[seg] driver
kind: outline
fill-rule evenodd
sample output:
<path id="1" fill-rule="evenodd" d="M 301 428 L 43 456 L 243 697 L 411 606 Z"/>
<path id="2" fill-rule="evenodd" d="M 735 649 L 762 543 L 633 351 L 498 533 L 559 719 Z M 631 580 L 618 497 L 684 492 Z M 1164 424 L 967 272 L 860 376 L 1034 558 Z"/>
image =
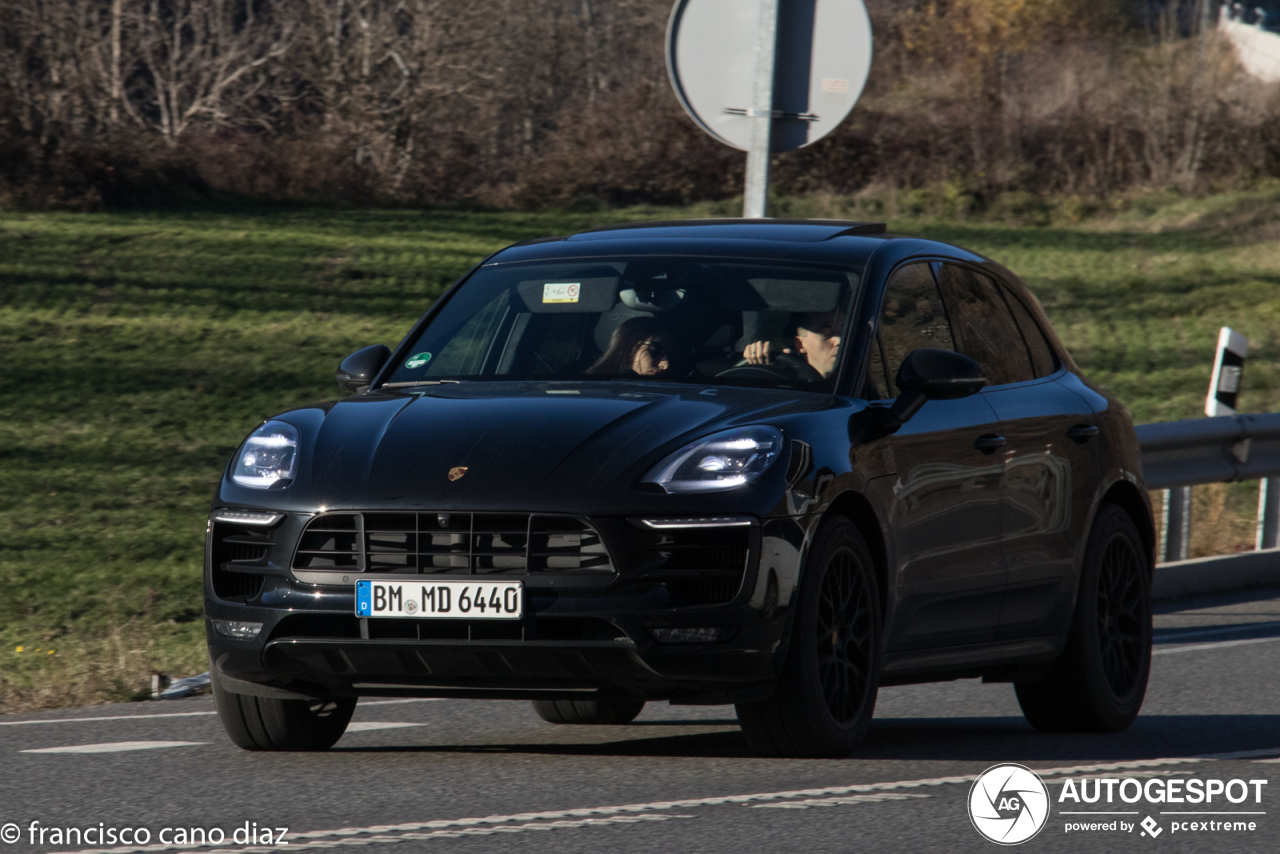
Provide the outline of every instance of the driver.
<path id="1" fill-rule="evenodd" d="M 766 340 L 749 343 L 742 354 L 748 363 L 761 365 L 773 363 L 776 353 L 802 355 L 813 369 L 827 379 L 834 372 L 845 320 L 844 315 L 838 311 L 793 314 L 787 328 L 786 335 L 793 346 L 774 351 Z"/>

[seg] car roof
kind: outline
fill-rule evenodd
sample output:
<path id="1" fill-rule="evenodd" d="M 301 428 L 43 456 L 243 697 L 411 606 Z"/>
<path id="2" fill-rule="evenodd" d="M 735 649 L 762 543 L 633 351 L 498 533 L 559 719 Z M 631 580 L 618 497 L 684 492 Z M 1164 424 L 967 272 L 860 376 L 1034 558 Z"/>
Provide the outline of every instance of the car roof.
<path id="1" fill-rule="evenodd" d="M 771 240 L 785 242 L 820 242 L 841 236 L 858 235 L 884 235 L 888 230 L 884 223 L 839 220 L 769 219 L 707 219 L 641 222 L 607 225 L 587 230 L 564 238 L 571 241 L 614 239 L 624 235 L 632 239 L 661 239 L 678 238 Z"/>
<path id="2" fill-rule="evenodd" d="M 561 236 L 539 238 L 516 244 L 488 259 L 487 264 L 502 264 L 545 259 L 599 257 L 614 255 L 650 255 L 667 254 L 770 258 L 786 260 L 860 264 L 886 240 L 897 239 L 887 234 L 883 223 L 836 220 L 753 219 L 694 219 L 677 221 L 653 221 L 610 225 Z"/>

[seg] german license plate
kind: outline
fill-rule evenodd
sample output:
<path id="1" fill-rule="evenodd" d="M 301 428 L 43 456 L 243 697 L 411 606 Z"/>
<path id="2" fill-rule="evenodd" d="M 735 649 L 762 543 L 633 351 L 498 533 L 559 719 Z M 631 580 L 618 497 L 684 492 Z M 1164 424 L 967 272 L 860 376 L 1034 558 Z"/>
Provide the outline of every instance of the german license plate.
<path id="1" fill-rule="evenodd" d="M 356 616 L 368 618 L 396 618 L 518 620 L 522 618 L 523 610 L 522 585 L 520 581 L 385 581 L 360 579 L 356 583 Z"/>

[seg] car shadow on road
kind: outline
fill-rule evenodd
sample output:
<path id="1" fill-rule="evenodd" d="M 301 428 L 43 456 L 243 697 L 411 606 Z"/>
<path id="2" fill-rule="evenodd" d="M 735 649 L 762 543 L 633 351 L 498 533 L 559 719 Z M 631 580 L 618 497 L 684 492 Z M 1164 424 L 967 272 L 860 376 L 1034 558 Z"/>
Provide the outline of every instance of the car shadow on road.
<path id="1" fill-rule="evenodd" d="M 965 718 L 906 718 L 877 720 L 858 755 L 862 758 L 997 761 L 1023 760 L 1072 763 L 1197 756 L 1244 751 L 1275 749 L 1280 756 L 1280 715 L 1141 715 L 1126 732 L 1110 734 L 1082 733 L 1042 733 L 1034 730 L 1021 716 Z"/>
<path id="2" fill-rule="evenodd" d="M 1280 757 L 1280 715 L 1142 715 L 1126 732 L 1114 734 L 1053 734 L 1036 732 L 1020 717 L 927 718 L 888 718 L 875 720 L 865 742 L 849 759 L 913 760 L 1082 764 L 1207 755 L 1273 749 Z M 620 727 L 568 727 L 562 738 L 558 729 L 544 742 L 335 747 L 335 753 L 529 754 L 533 755 L 717 758 L 755 758 L 739 729 L 651 735 L 654 728 L 729 726 L 737 722 L 727 720 L 645 721 Z"/>
<path id="3" fill-rule="evenodd" d="M 620 757 L 688 758 L 749 758 L 751 754 L 746 741 L 736 727 L 729 731 L 695 733 L 650 737 L 635 725 L 603 728 L 591 727 L 589 732 L 581 732 L 583 741 L 571 740 L 540 742 L 445 745 L 417 745 L 331 748 L 330 753 L 395 753 L 400 752 L 438 754 L 489 754 L 500 753 L 542 755 Z M 689 722 L 690 728 L 707 726 L 707 721 Z M 636 733 L 634 738 L 616 738 L 629 730 Z M 593 736 L 599 737 L 599 741 L 587 741 Z"/>

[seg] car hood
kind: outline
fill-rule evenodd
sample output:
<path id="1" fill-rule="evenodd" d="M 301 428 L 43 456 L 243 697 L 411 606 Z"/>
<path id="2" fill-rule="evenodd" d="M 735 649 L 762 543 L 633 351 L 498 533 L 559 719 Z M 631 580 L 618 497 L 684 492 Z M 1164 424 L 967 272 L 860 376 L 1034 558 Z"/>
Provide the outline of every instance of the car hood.
<path id="1" fill-rule="evenodd" d="M 280 418 L 298 426 L 303 437 L 298 479 L 286 493 L 331 507 L 419 507 L 431 509 L 539 509 L 562 512 L 599 512 L 604 504 L 631 503 L 644 496 L 634 486 L 650 467 L 682 444 L 718 429 L 829 408 L 833 399 L 823 395 L 757 389 L 709 388 L 642 383 L 465 383 L 361 394 L 324 407 L 297 410 Z"/>

